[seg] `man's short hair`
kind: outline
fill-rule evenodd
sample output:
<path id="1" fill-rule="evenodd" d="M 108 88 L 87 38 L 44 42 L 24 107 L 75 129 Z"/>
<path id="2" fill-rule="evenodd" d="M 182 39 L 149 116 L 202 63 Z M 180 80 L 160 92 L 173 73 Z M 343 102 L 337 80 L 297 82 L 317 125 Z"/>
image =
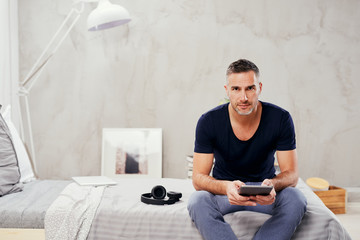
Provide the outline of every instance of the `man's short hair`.
<path id="1" fill-rule="evenodd" d="M 258 79 L 260 73 L 258 67 L 252 62 L 248 60 L 244 59 L 240 59 L 230 64 L 226 72 L 226 74 L 227 78 L 230 74 L 237 73 L 241 73 L 250 71 L 254 71 L 255 74 Z"/>

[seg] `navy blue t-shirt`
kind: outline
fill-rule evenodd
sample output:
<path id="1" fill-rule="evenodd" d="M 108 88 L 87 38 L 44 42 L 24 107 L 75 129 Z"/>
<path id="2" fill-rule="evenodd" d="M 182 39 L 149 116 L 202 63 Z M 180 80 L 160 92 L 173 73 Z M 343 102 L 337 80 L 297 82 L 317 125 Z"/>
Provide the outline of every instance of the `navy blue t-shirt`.
<path id="1" fill-rule="evenodd" d="M 220 180 L 239 180 L 243 182 L 261 182 L 266 178 L 270 179 L 275 176 L 274 159 L 275 150 L 283 151 L 296 149 L 294 124 L 290 115 L 287 111 L 275 105 L 261 101 L 262 107 L 261 119 L 258 128 L 255 133 L 249 140 L 243 141 L 239 140 L 233 132 L 229 116 L 228 103 L 217 107 L 202 115 L 199 120 L 196 128 L 195 153 L 213 153 L 215 158 L 215 164 L 213 170 L 213 177 Z"/>

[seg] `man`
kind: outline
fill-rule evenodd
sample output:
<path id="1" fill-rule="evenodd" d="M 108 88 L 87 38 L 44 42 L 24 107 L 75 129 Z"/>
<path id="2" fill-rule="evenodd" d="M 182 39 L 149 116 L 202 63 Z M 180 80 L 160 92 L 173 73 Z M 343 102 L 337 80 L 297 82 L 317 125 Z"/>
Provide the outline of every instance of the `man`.
<path id="1" fill-rule="evenodd" d="M 302 193 L 295 187 L 298 179 L 297 158 L 294 127 L 290 114 L 278 106 L 258 100 L 262 89 L 262 84 L 259 80 L 259 70 L 255 64 L 245 59 L 240 59 L 229 66 L 226 73 L 227 79 L 225 89 L 230 102 L 217 107 L 202 115 L 197 124 L 193 166 L 193 184 L 196 190 L 189 199 L 188 208 L 191 217 L 204 239 L 225 240 L 237 239 L 229 224 L 224 221 L 223 215 L 237 211 L 254 211 L 272 215 L 257 232 L 253 239 L 290 239 L 300 222 L 306 210 L 306 200 Z M 246 184 L 257 184 L 273 186 L 273 189 L 269 195 L 243 196 L 237 193 L 241 186 Z M 275 152 L 281 172 L 275 176 L 274 159 Z M 213 176 L 209 175 L 213 166 Z"/>

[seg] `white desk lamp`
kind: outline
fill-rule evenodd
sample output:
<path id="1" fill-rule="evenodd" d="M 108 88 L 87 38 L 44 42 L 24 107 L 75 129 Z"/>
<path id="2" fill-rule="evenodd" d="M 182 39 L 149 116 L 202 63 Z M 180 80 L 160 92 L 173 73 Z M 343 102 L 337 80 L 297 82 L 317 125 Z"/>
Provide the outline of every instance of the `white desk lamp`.
<path id="1" fill-rule="evenodd" d="M 30 153 L 35 174 L 37 174 L 37 170 L 35 154 L 32 131 L 28 97 L 30 91 L 38 79 L 42 71 L 49 61 L 51 59 L 62 43 L 79 19 L 84 9 L 84 2 L 99 2 L 97 8 L 90 13 L 87 20 L 87 26 L 89 31 L 93 31 L 102 30 L 122 25 L 131 21 L 130 15 L 126 9 L 119 5 L 112 4 L 107 0 L 74 0 L 73 7 L 70 11 L 67 16 L 58 29 L 29 72 L 19 86 L 19 96 L 24 97 L 26 120 L 24 121 L 20 110 L 21 122 L 21 130 L 22 138 Z M 27 144 L 26 138 L 24 132 L 24 122 L 26 122 L 29 143 Z M 62 36 L 59 34 L 65 27 L 66 23 L 71 23 Z M 80 5 L 79 9 L 75 7 Z"/>

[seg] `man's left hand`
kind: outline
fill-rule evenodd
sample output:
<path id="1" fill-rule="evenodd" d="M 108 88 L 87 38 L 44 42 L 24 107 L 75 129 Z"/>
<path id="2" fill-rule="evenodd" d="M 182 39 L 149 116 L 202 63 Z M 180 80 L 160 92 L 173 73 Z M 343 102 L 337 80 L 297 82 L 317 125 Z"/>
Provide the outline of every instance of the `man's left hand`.
<path id="1" fill-rule="evenodd" d="M 269 195 L 264 196 L 262 195 L 250 196 L 250 200 L 256 202 L 257 204 L 264 205 L 270 205 L 275 202 L 276 194 L 275 189 L 273 188 Z M 265 179 L 262 183 L 261 185 L 266 186 L 273 186 L 273 184 L 271 180 L 269 179 Z"/>

